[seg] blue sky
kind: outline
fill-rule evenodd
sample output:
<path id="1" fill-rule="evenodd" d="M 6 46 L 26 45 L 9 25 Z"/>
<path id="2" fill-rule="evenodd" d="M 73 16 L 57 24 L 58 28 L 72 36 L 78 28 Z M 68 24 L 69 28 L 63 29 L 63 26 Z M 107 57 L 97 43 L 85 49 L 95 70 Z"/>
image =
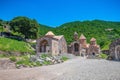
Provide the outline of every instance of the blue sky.
<path id="1" fill-rule="evenodd" d="M 120 21 L 120 0 L 0 0 L 0 19 L 6 20 L 10 20 L 17 16 L 26 16 L 33 19 L 36 19 L 39 23 L 54 27 L 57 26 L 58 26 L 64 23 L 79 20 L 79 21 L 90 20 L 98 19 L 102 20 L 113 21 Z"/>

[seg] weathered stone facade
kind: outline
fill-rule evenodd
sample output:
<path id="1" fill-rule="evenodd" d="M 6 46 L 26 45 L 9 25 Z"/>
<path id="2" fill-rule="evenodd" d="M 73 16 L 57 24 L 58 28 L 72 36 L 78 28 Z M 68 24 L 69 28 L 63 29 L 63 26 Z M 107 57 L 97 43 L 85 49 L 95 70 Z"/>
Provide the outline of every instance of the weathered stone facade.
<path id="1" fill-rule="evenodd" d="M 63 35 L 58 36 L 54 35 L 50 30 L 46 35 L 38 39 L 37 40 L 36 51 L 38 55 L 41 53 L 48 53 L 52 55 L 56 55 L 64 53 L 67 53 L 67 49 L 66 40 L 65 40 Z"/>
<path id="2" fill-rule="evenodd" d="M 111 57 L 116 60 L 120 60 L 120 39 L 117 39 L 111 43 L 109 47 L 109 52 Z"/>
<path id="3" fill-rule="evenodd" d="M 86 38 L 82 33 L 79 39 L 78 36 L 77 32 L 75 32 L 74 35 L 74 39 L 75 41 L 71 43 L 68 47 L 68 53 L 71 53 L 75 55 L 87 56 L 88 55 L 95 55 L 100 53 L 100 48 L 98 44 L 97 46 L 96 40 L 97 39 L 93 38 L 90 40 L 90 44 L 87 44 L 86 39 Z"/>

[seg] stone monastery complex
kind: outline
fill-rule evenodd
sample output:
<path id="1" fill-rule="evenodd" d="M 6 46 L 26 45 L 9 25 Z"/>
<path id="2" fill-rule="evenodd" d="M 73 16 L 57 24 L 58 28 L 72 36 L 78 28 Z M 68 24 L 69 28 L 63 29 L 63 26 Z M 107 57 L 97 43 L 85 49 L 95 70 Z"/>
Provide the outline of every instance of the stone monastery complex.
<path id="1" fill-rule="evenodd" d="M 64 53 L 68 53 L 76 55 L 84 56 L 91 55 L 95 55 L 100 53 L 100 48 L 98 44 L 97 46 L 96 40 L 95 38 L 91 38 L 90 43 L 89 45 L 86 41 L 86 38 L 82 33 L 79 39 L 77 32 L 74 33 L 74 42 L 73 42 L 68 46 L 67 47 L 66 41 L 63 35 L 56 36 L 52 31 L 50 31 L 46 34 L 44 34 L 46 35 L 38 39 L 37 40 L 36 50 L 38 55 L 41 53 L 48 53 L 52 55 L 58 55 Z"/>

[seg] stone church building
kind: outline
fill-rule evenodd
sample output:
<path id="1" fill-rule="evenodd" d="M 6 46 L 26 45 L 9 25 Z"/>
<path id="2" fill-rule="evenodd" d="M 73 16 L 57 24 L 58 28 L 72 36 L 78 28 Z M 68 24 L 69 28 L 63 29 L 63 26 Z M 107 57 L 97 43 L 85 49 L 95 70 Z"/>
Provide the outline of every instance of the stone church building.
<path id="1" fill-rule="evenodd" d="M 36 51 L 38 55 L 41 53 L 48 53 L 52 55 L 56 55 L 64 53 L 67 53 L 67 46 L 66 41 L 63 35 L 56 36 L 52 31 L 49 31 L 46 35 L 38 39 L 37 40 Z"/>
<path id="2" fill-rule="evenodd" d="M 91 44 L 87 44 L 86 38 L 82 33 L 79 39 L 78 35 L 76 31 L 74 34 L 74 42 L 71 43 L 68 47 L 68 53 L 71 53 L 75 55 L 87 56 L 88 55 L 95 55 L 100 53 L 100 48 L 98 44 L 97 46 L 96 39 L 95 38 L 91 38 L 90 43 Z"/>

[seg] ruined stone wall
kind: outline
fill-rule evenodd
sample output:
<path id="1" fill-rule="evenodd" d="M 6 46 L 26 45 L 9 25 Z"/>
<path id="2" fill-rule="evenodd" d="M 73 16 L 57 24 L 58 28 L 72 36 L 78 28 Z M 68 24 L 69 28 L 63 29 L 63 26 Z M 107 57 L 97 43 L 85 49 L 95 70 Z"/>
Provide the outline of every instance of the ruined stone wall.
<path id="1" fill-rule="evenodd" d="M 67 46 L 66 41 L 64 37 L 62 37 L 59 41 L 59 53 L 67 53 Z"/>
<path id="2" fill-rule="evenodd" d="M 117 46 L 120 46 L 120 38 L 115 40 L 110 44 L 109 49 L 110 56 L 114 59 L 117 60 L 120 60 L 120 58 L 118 59 L 117 59 L 116 54 L 119 56 L 120 56 L 120 53 L 116 53 L 116 51 Z"/>
<path id="3" fill-rule="evenodd" d="M 54 40 L 53 38 L 52 43 L 52 48 L 51 46 L 52 54 L 53 55 L 58 55 L 59 54 L 59 50 L 58 47 L 59 49 L 58 40 Z"/>

